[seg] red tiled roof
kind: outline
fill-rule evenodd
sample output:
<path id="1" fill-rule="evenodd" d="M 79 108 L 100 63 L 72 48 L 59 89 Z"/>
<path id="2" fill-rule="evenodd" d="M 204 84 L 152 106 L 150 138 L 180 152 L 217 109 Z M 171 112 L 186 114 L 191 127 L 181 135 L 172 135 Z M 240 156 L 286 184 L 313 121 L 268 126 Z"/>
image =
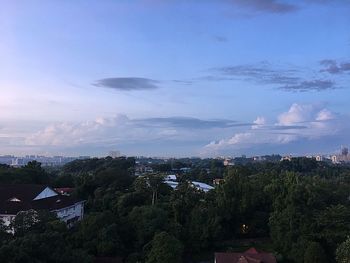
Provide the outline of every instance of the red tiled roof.
<path id="1" fill-rule="evenodd" d="M 258 254 L 259 252 L 253 247 L 244 252 L 246 254 Z"/>
<path id="2" fill-rule="evenodd" d="M 276 259 L 273 254 L 264 252 L 258 252 L 255 248 L 251 248 L 246 251 L 242 253 L 215 253 L 215 257 L 216 263 L 277 263 Z"/>
<path id="3" fill-rule="evenodd" d="M 70 188 L 66 187 L 67 188 L 54 188 L 55 191 L 61 193 L 61 194 L 65 193 L 69 193 L 73 192 L 74 188 Z"/>

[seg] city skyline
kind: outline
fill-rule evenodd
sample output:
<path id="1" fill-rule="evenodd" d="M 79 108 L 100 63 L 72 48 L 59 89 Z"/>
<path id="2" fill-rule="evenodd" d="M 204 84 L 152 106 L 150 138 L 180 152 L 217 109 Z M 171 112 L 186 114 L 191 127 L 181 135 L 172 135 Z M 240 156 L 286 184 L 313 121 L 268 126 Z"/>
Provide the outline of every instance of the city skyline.
<path id="1" fill-rule="evenodd" d="M 82 155 L 101 156 L 115 149 L 129 156 L 135 155 L 172 157 L 195 156 L 208 157 L 246 154 L 250 156 L 276 153 L 301 155 L 334 153 L 343 145 L 350 145 L 349 133 L 350 129 L 349 95 L 350 71 L 350 1 L 306 0 L 295 1 L 249 0 L 188 1 L 166 1 L 150 0 L 128 1 L 5 1 L 0 11 L 0 30 L 2 37 L 0 44 L 0 149 L 0 155 L 7 154 L 22 155 L 31 154 L 77 156 Z"/>

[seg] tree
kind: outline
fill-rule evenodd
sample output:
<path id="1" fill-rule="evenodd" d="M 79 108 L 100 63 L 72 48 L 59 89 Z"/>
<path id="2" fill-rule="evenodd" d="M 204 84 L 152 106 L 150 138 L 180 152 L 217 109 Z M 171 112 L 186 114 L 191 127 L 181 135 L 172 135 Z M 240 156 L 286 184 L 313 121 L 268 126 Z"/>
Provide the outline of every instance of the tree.
<path id="1" fill-rule="evenodd" d="M 310 242 L 305 252 L 304 257 L 304 263 L 316 263 L 314 262 L 321 263 L 326 263 L 328 262 L 327 257 L 324 250 L 321 245 L 317 242 Z"/>
<path id="2" fill-rule="evenodd" d="M 156 202 L 158 198 L 158 192 L 160 188 L 161 185 L 163 184 L 164 178 L 162 175 L 154 174 L 150 174 L 152 175 L 148 175 L 147 177 L 149 185 L 152 191 L 152 204 L 153 206 Z"/>
<path id="3" fill-rule="evenodd" d="M 4 224 L 1 219 L 0 222 L 0 247 L 3 241 L 4 242 L 10 239 L 12 236 L 8 231 L 8 227 L 4 225 Z"/>
<path id="4" fill-rule="evenodd" d="M 47 222 L 48 223 L 57 220 L 57 218 L 55 214 L 47 211 L 41 211 L 30 210 L 26 211 L 22 211 L 17 214 L 14 220 L 9 227 L 13 228 L 15 236 L 23 236 L 30 232 L 41 232 L 45 230 Z"/>
<path id="5" fill-rule="evenodd" d="M 46 173 L 41 166 L 41 163 L 36 161 L 32 161 L 30 162 L 20 170 L 24 179 L 25 177 L 27 181 L 26 183 L 42 184 L 46 184 L 49 182 L 49 178 L 47 173 Z"/>
<path id="6" fill-rule="evenodd" d="M 147 257 L 146 263 L 165 263 L 163 262 L 172 263 L 182 263 L 183 246 L 180 241 L 171 235 L 166 232 L 162 232 L 157 234 L 156 234 L 150 244 L 150 250 Z"/>
<path id="7" fill-rule="evenodd" d="M 270 215 L 269 223 L 270 227 L 270 234 L 276 250 L 295 262 L 300 262 L 304 255 L 309 236 L 314 233 L 312 226 L 313 226 L 314 211 L 312 206 L 311 206 L 314 195 L 312 188 L 304 180 L 294 173 L 288 173 L 285 175 L 281 176 L 277 179 L 268 187 L 272 198 L 273 198 L 273 210 Z M 305 204 L 311 204 L 308 206 Z"/>
<path id="8" fill-rule="evenodd" d="M 315 217 L 316 221 L 316 228 L 313 234 L 318 240 L 322 240 L 325 246 L 325 249 L 328 249 L 333 254 L 336 249 L 337 245 L 344 240 L 350 232 L 350 213 L 349 208 L 340 204 L 335 205 L 331 205 L 327 207 L 318 213 L 317 217 Z"/>
<path id="9" fill-rule="evenodd" d="M 62 263 L 75 262 L 88 263 L 92 262 L 91 258 L 84 251 L 72 249 L 62 233 L 48 229 L 41 233 L 29 233 L 24 236 L 19 237 L 4 244 L 0 248 L 0 254 L 1 262 L 21 263 L 26 262 L 49 262 Z"/>
<path id="10" fill-rule="evenodd" d="M 350 236 L 348 236 L 348 237 L 344 242 L 339 245 L 336 251 L 336 257 L 337 263 L 349 263 L 350 261 Z"/>
<path id="11" fill-rule="evenodd" d="M 74 242 L 77 247 L 82 247 L 83 249 L 91 254 L 101 256 L 109 256 L 120 255 L 124 253 L 124 249 L 119 233 L 119 223 L 115 217 L 111 212 L 105 211 L 101 213 L 93 213 L 85 217 L 81 223 L 78 230 L 74 236 Z"/>
<path id="12" fill-rule="evenodd" d="M 165 211 L 155 206 L 142 206 L 138 207 L 134 207 L 132 211 L 128 214 L 128 220 L 131 224 L 136 236 L 136 247 L 141 247 L 147 243 L 150 242 L 156 232 L 160 231 L 164 231 L 167 226 L 167 215 Z"/>

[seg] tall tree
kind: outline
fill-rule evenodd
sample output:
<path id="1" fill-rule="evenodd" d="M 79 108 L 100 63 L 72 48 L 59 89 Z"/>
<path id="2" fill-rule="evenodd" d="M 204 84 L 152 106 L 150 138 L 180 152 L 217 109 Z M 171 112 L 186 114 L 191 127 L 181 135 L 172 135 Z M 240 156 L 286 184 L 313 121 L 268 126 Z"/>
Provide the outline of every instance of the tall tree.
<path id="1" fill-rule="evenodd" d="M 183 246 L 180 241 L 171 235 L 166 232 L 162 232 L 155 235 L 150 245 L 150 250 L 147 256 L 146 263 L 182 263 Z"/>

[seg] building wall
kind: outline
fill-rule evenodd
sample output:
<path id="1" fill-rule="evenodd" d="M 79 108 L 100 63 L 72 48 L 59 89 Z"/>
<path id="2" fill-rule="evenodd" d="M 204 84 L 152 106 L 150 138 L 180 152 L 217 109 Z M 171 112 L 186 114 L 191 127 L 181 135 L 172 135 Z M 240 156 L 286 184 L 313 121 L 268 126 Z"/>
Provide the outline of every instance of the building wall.
<path id="1" fill-rule="evenodd" d="M 58 218 L 66 222 L 71 219 L 76 218 L 77 216 L 78 220 L 81 220 L 83 218 L 84 210 L 84 204 L 83 202 L 79 202 L 72 206 L 68 207 L 59 210 L 53 211 L 56 212 Z"/>

